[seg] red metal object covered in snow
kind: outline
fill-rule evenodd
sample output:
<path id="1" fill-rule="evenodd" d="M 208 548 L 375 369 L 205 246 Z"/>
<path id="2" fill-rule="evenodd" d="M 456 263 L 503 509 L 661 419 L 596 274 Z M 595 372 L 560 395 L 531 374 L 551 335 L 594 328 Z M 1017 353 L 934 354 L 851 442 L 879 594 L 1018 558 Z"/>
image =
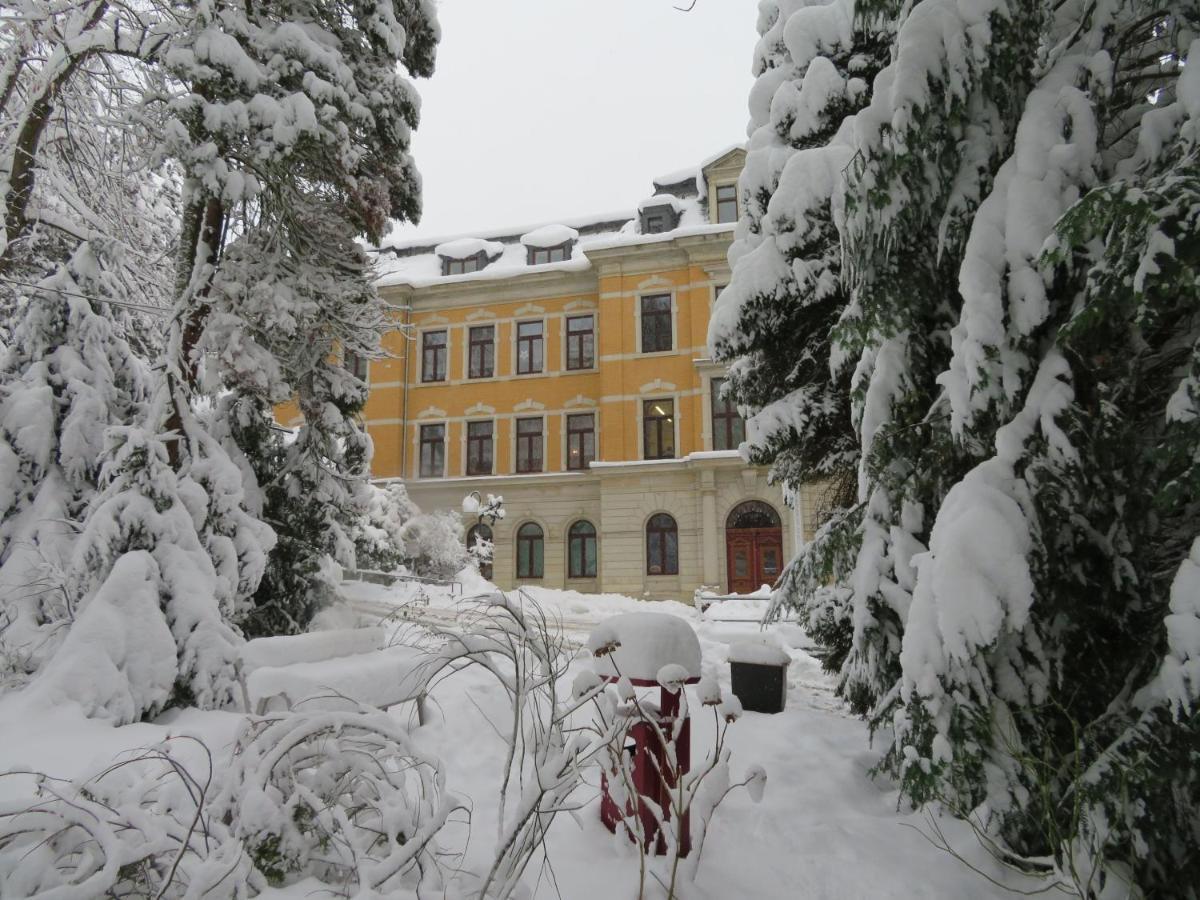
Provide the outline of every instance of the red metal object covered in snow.
<path id="1" fill-rule="evenodd" d="M 679 722 L 680 694 L 661 686 L 655 675 L 664 665 L 681 665 L 688 673 L 685 683 L 699 682 L 700 649 L 694 631 L 679 618 L 659 613 L 636 613 L 613 617 L 597 627 L 588 643 L 594 652 L 608 644 L 618 645 L 597 668 L 602 678 L 612 683 L 624 677 L 635 687 L 660 687 L 660 702 L 656 710 L 651 702 L 641 704 L 654 724 L 634 718 L 626 733 L 626 750 L 632 754 L 632 796 L 626 801 L 624 811 L 611 794 L 609 779 L 618 777 L 615 770 L 602 776 L 601 820 L 614 833 L 624 821 L 637 814 L 647 850 L 660 855 L 668 850 L 653 807 L 661 809 L 664 825 L 673 818 L 671 791 L 677 786 L 678 777 L 690 771 L 690 716 Z M 690 823 L 685 812 L 679 828 L 680 855 L 686 856 L 691 850 Z M 671 765 L 669 748 L 673 745 L 675 764 Z M 637 840 L 634 831 L 625 826 L 631 840 Z"/>

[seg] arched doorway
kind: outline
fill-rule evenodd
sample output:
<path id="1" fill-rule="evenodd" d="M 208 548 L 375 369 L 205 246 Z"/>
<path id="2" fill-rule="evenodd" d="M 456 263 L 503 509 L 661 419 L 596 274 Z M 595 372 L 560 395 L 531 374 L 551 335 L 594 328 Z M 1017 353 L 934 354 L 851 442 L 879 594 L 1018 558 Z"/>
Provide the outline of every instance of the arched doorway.
<path id="1" fill-rule="evenodd" d="M 751 593 L 764 584 L 773 585 L 781 573 L 782 563 L 782 531 L 780 516 L 773 507 L 763 501 L 745 501 L 734 508 L 726 519 L 726 539 L 728 586 L 730 593 Z"/>

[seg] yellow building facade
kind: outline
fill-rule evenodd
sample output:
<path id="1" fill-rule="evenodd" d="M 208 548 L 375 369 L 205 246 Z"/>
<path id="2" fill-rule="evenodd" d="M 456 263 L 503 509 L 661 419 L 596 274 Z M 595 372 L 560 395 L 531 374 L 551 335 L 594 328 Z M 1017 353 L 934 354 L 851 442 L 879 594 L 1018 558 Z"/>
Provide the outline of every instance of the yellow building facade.
<path id="1" fill-rule="evenodd" d="M 610 216 L 484 237 L 394 246 L 380 251 L 380 292 L 397 310 L 397 327 L 383 341 L 390 358 L 369 361 L 365 424 L 376 446 L 372 474 L 377 479 L 401 479 L 421 509 L 459 508 L 470 491 L 504 496 L 506 516 L 488 532 L 495 547 L 491 578 L 504 589 L 526 584 L 687 600 L 701 584 L 719 591 L 747 591 L 774 580 L 799 540 L 803 528 L 761 468 L 746 465 L 736 451 L 745 427 L 719 389 L 724 370 L 707 358 L 706 335 L 712 303 L 730 275 L 726 256 L 736 215 L 736 183 L 745 152 L 734 147 L 694 169 L 655 180 L 655 194 L 627 216 Z"/>

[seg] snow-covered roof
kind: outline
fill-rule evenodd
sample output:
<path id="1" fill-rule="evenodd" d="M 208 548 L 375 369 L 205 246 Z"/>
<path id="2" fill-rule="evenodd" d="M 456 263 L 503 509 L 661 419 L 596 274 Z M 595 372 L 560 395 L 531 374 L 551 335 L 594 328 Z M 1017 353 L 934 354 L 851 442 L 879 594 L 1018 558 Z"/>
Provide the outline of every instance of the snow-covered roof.
<path id="1" fill-rule="evenodd" d="M 747 149 L 745 143 L 736 143 L 727 146 L 715 153 L 710 155 L 695 165 L 657 176 L 653 180 L 653 185 L 658 192 L 680 195 L 680 188 L 690 181 L 694 184 L 693 191 L 700 192 L 704 179 L 704 170 L 713 164 L 734 151 Z"/>
<path id="2" fill-rule="evenodd" d="M 488 259 L 493 259 L 504 251 L 504 247 L 502 243 L 476 238 L 460 238 L 438 244 L 434 249 L 434 254 L 438 256 L 456 260 L 461 260 L 473 257 L 482 252 L 486 253 Z"/>
<path id="3" fill-rule="evenodd" d="M 654 179 L 655 195 L 635 208 L 545 223 L 490 229 L 485 233 L 464 233 L 436 238 L 385 239 L 381 246 L 372 250 L 376 257 L 379 286 L 406 285 L 419 288 L 436 284 L 499 280 L 534 272 L 585 271 L 591 267 L 586 252 L 628 245 L 663 243 L 683 236 L 732 231 L 732 224 L 714 225 L 708 221 L 705 202 L 698 187 L 703 181 L 703 169 L 744 146 L 736 143 L 713 154 L 694 167 Z M 640 234 L 638 216 L 642 208 L 669 204 L 679 217 L 674 229 L 652 234 Z M 462 260 L 482 251 L 486 250 L 490 263 L 480 271 L 444 276 L 441 256 Z M 572 248 L 569 260 L 530 265 L 528 248 L 556 247 L 567 243 Z M 682 184 L 692 179 L 692 188 Z"/>
<path id="4" fill-rule="evenodd" d="M 520 241 L 523 246 L 535 248 L 545 248 L 556 247 L 578 239 L 579 233 L 576 229 L 560 224 L 555 223 L 540 227 L 521 236 Z"/>
<path id="5" fill-rule="evenodd" d="M 644 212 L 648 209 L 664 206 L 668 206 L 677 214 L 681 214 L 686 207 L 685 202 L 671 194 L 656 193 L 656 194 L 640 202 L 638 206 L 638 212 Z"/>
<path id="6" fill-rule="evenodd" d="M 375 251 L 379 286 L 408 285 L 419 288 L 436 284 L 499 280 L 536 272 L 567 271 L 586 271 L 591 265 L 586 256 L 589 250 L 637 244 L 666 242 L 682 236 L 732 230 L 732 224 L 711 225 L 699 197 L 683 200 L 672 198 L 678 205 L 680 217 L 677 227 L 667 232 L 644 235 L 638 231 L 637 210 L 631 210 L 541 226 L 499 229 L 488 235 L 454 236 L 445 239 L 390 242 Z M 444 275 L 439 255 L 448 247 L 468 246 L 468 241 L 476 241 L 479 249 L 487 246 L 490 263 L 485 269 L 467 274 Z M 527 247 L 558 246 L 572 241 L 570 258 L 564 261 L 529 265 Z"/>

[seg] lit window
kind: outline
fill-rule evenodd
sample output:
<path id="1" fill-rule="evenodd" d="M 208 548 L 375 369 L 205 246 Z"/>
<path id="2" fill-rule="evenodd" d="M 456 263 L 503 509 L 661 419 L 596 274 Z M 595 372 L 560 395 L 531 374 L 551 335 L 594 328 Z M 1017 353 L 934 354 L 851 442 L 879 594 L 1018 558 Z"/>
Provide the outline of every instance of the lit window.
<path id="1" fill-rule="evenodd" d="M 586 469 L 595 458 L 595 435 L 594 414 L 571 414 L 567 416 L 567 469 Z"/>
<path id="2" fill-rule="evenodd" d="M 516 469 L 518 473 L 526 473 L 539 472 L 543 471 L 543 420 L 539 418 L 524 418 L 516 420 L 517 462 Z"/>
<path id="3" fill-rule="evenodd" d="M 445 455 L 445 427 L 442 423 L 435 425 L 422 425 L 420 429 L 420 477 L 425 478 L 441 477 L 444 473 Z"/>
<path id="4" fill-rule="evenodd" d="M 643 407 L 644 459 L 669 459 L 675 457 L 674 434 L 673 399 L 645 400 Z"/>
<path id="5" fill-rule="evenodd" d="M 657 294 L 642 297 L 640 302 L 642 353 L 672 350 L 671 294 Z"/>
<path id="6" fill-rule="evenodd" d="M 595 349 L 594 316 L 589 315 L 566 318 L 566 340 L 567 344 L 566 365 L 567 370 L 589 369 L 595 366 Z"/>
<path id="7" fill-rule="evenodd" d="M 447 358 L 447 331 L 437 331 L 425 332 L 422 337 L 422 382 L 428 382 L 442 381 L 446 379 Z"/>
<path id="8" fill-rule="evenodd" d="M 646 527 L 647 567 L 646 571 L 648 575 L 678 575 L 678 532 L 676 522 L 669 514 L 659 513 L 650 518 Z"/>
<path id="9" fill-rule="evenodd" d="M 737 190 L 736 185 L 721 185 L 716 188 L 716 223 L 733 223 L 737 221 L 738 216 Z"/>

